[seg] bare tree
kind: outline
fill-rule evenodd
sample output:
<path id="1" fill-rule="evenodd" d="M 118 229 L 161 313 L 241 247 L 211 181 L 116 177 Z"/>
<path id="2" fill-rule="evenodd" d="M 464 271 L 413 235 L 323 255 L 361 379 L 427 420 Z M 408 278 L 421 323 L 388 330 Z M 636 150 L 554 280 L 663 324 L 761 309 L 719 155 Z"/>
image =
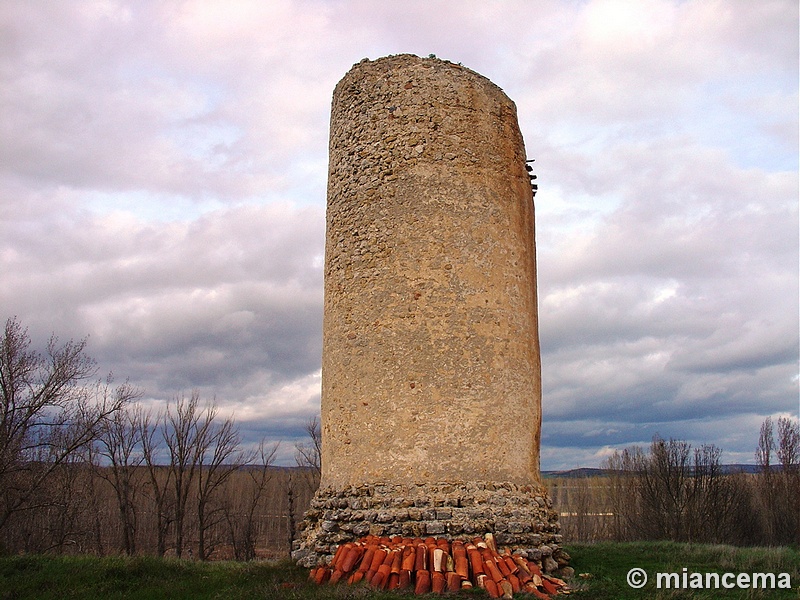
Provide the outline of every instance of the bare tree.
<path id="1" fill-rule="evenodd" d="M 97 465 L 95 472 L 112 486 L 115 495 L 122 533 L 122 549 L 127 555 L 136 554 L 136 501 L 140 485 L 139 468 L 144 458 L 139 450 L 141 443 L 143 410 L 139 404 L 119 411 L 99 422 L 97 442 L 97 453 L 107 465 Z M 116 395 L 123 395 L 127 401 L 140 396 L 139 392 L 127 385 L 116 390 Z"/>
<path id="2" fill-rule="evenodd" d="M 263 508 L 263 502 L 272 478 L 272 466 L 279 447 L 277 442 L 268 446 L 266 440 L 262 439 L 254 456 L 244 470 L 247 475 L 248 483 L 238 494 L 229 494 L 223 507 L 229 540 L 234 550 L 236 560 L 252 560 L 255 556 L 256 537 L 258 524 L 258 511 Z"/>
<path id="3" fill-rule="evenodd" d="M 761 529 L 764 533 L 764 541 L 773 540 L 775 536 L 775 518 L 776 502 L 775 487 L 773 483 L 772 458 L 775 447 L 772 418 L 767 417 L 761 425 L 758 444 L 755 456 L 760 471 L 756 487 L 757 491 L 756 500 L 759 508 L 757 512 L 761 522 Z"/>
<path id="4" fill-rule="evenodd" d="M 184 396 L 176 397 L 174 411 L 168 406 L 164 415 L 163 433 L 170 459 L 169 465 L 174 494 L 175 552 L 179 558 L 183 553 L 188 500 L 201 462 L 202 453 L 198 442 L 206 436 L 214 415 L 199 408 L 199 392 L 194 391 L 188 399 Z"/>
<path id="5" fill-rule="evenodd" d="M 613 513 L 611 526 L 613 539 L 617 541 L 623 541 L 646 538 L 652 534 L 649 523 L 643 523 L 642 515 L 642 479 L 639 474 L 646 459 L 643 451 L 640 447 L 636 446 L 617 451 L 602 464 L 609 474 L 608 494 L 611 511 Z"/>
<path id="6" fill-rule="evenodd" d="M 638 465 L 642 479 L 642 507 L 646 515 L 644 521 L 655 526 L 655 537 L 662 539 L 685 540 L 687 535 L 686 528 L 686 516 L 692 500 L 693 486 L 691 467 L 691 446 L 685 442 L 671 439 L 667 441 L 655 436 L 651 445 L 649 457 Z"/>
<path id="7" fill-rule="evenodd" d="M 166 541 L 168 532 L 173 520 L 173 510 L 174 500 L 171 494 L 172 469 L 160 465 L 159 456 L 162 450 L 161 442 L 164 438 L 162 427 L 165 420 L 161 412 L 153 419 L 150 413 L 142 413 L 138 421 L 139 435 L 142 451 L 142 457 L 147 469 L 148 483 L 148 488 L 156 517 L 156 552 L 158 556 L 164 556 L 166 549 Z"/>
<path id="8" fill-rule="evenodd" d="M 318 416 L 312 416 L 306 423 L 304 428 L 310 441 L 306 442 L 300 442 L 295 445 L 295 460 L 297 465 L 303 469 L 305 476 L 305 482 L 313 492 L 318 487 L 321 474 L 321 454 L 322 446 L 320 422 Z"/>
<path id="9" fill-rule="evenodd" d="M 6 321 L 0 345 L 0 532 L 15 513 L 35 508 L 40 502 L 30 502 L 52 473 L 74 453 L 93 439 L 99 422 L 118 411 L 123 401 L 118 398 L 97 396 L 97 389 L 83 384 L 96 374 L 95 362 L 85 353 L 86 340 L 61 344 L 55 336 L 50 337 L 45 355 L 32 350 L 29 334 L 14 317 Z"/>
<path id="10" fill-rule="evenodd" d="M 743 528 L 734 526 L 749 510 L 749 499 L 737 478 L 732 475 L 724 473 L 720 461 L 722 450 L 713 445 L 703 445 L 695 450 L 692 477 L 692 487 L 690 509 L 687 516 L 689 541 L 701 541 L 707 543 L 742 543 L 746 541 Z M 751 515 L 746 515 L 746 520 L 752 520 Z"/>
<path id="11" fill-rule="evenodd" d="M 776 446 L 776 454 L 784 473 L 796 473 L 800 467 L 800 421 L 795 420 L 787 417 L 780 417 L 778 420 L 778 438 Z"/>
<path id="12" fill-rule="evenodd" d="M 772 436 L 775 432 L 770 417 L 763 422 L 757 457 L 762 467 L 761 480 L 758 487 L 762 502 L 761 517 L 769 534 L 768 539 L 770 543 L 786 544 L 800 542 L 800 422 L 783 416 L 777 420 L 777 440 Z M 766 453 L 763 448 L 773 450 L 781 468 L 774 472 L 767 461 L 760 458 Z"/>
<path id="13" fill-rule="evenodd" d="M 778 432 L 777 455 L 782 467 L 783 490 L 785 519 L 784 523 L 785 531 L 784 543 L 796 544 L 800 542 L 800 420 L 781 417 L 778 421 Z"/>
<path id="14" fill-rule="evenodd" d="M 207 532 L 222 519 L 216 517 L 223 509 L 219 506 L 211 508 L 216 495 L 224 489 L 225 482 L 241 466 L 250 460 L 240 448 L 240 435 L 234 424 L 233 418 L 229 418 L 218 424 L 214 423 L 216 408 L 212 405 L 206 409 L 205 418 L 208 424 L 198 429 L 196 442 L 200 459 L 200 467 L 198 471 L 197 504 L 198 536 L 198 558 L 205 561 L 213 549 L 207 538 Z"/>
<path id="15" fill-rule="evenodd" d="M 40 530 L 38 544 L 40 552 L 81 553 L 87 551 L 86 542 L 91 540 L 91 518 L 92 506 L 87 494 L 86 483 L 91 478 L 88 457 L 88 447 L 84 447 L 72 453 L 53 471 L 41 492 L 43 511 L 26 511 L 26 518 L 33 517 L 38 512 Z"/>
<path id="16" fill-rule="evenodd" d="M 756 452 L 756 457 L 757 463 L 765 474 L 769 476 L 771 469 L 771 460 L 774 449 L 774 445 L 773 426 L 771 418 L 767 417 L 764 421 L 761 426 L 758 445 Z"/>
<path id="17" fill-rule="evenodd" d="M 738 481 L 723 472 L 720 462 L 721 450 L 712 445 L 705 445 L 693 450 L 688 442 L 671 439 L 667 441 L 655 435 L 648 454 L 636 447 L 616 453 L 605 463 L 610 470 L 609 495 L 614 515 L 613 527 L 616 539 L 665 539 L 696 542 L 735 542 L 742 538 L 741 529 L 735 526 L 747 510 L 748 498 Z"/>
<path id="18" fill-rule="evenodd" d="M 289 549 L 289 556 L 291 556 L 295 539 L 297 525 L 296 518 L 295 479 L 291 470 L 289 471 L 286 479 L 285 486 L 287 506 L 287 538 Z"/>

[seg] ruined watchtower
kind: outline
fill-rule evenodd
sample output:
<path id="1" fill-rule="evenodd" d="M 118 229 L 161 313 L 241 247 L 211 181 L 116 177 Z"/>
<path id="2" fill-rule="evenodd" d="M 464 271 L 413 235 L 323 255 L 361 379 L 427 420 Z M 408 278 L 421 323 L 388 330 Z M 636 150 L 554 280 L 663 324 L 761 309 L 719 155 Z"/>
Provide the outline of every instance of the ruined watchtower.
<path id="1" fill-rule="evenodd" d="M 491 81 L 459 65 L 433 58 L 399 55 L 356 64 L 335 87 L 330 125 L 322 379 L 322 482 L 306 519 L 302 547 L 313 553 L 305 563 L 331 552 L 336 544 L 371 533 L 379 535 L 470 537 L 492 531 L 499 543 L 546 553 L 559 550 L 558 522 L 539 480 L 541 388 L 532 192 L 514 103 Z"/>

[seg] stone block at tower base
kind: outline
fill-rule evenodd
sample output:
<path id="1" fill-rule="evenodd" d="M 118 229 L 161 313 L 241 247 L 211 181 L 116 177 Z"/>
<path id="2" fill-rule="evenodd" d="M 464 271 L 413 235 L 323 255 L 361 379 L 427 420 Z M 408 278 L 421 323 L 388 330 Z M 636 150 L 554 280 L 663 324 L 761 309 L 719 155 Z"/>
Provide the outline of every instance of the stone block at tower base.
<path id="1" fill-rule="evenodd" d="M 465 483 L 367 484 L 338 489 L 329 488 L 319 489 L 303 522 L 304 538 L 292 555 L 303 566 L 311 567 L 329 562 L 340 545 L 368 535 L 413 538 L 440 537 L 452 540 L 471 540 L 491 532 L 498 546 L 541 564 L 545 572 L 553 572 L 567 563 L 558 560 L 562 553 L 558 517 L 544 488 L 537 485 L 519 485 L 506 482 L 471 482 Z"/>

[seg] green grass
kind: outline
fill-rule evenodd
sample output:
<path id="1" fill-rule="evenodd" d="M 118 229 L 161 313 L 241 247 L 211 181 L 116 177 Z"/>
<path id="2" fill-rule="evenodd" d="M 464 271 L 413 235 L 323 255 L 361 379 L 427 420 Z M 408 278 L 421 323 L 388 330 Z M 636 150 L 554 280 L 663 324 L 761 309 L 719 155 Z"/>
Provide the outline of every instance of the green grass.
<path id="1" fill-rule="evenodd" d="M 27 556 L 0 557 L 0 600 L 53 599 L 153 600 L 248 599 L 321 599 L 325 598 L 352 599 L 360 598 L 383 599 L 397 598 L 397 594 L 387 592 L 379 593 L 362 586 L 317 586 L 308 581 L 308 570 L 297 567 L 291 563 L 257 562 L 246 563 L 226 561 L 204 563 L 173 559 L 113 557 L 27 555 Z"/>
<path id="2" fill-rule="evenodd" d="M 377 592 L 363 586 L 316 586 L 307 581 L 308 571 L 287 563 L 253 562 L 249 563 L 221 562 L 205 563 L 147 557 L 83 557 L 30 555 L 0 557 L 0 600 L 46 599 L 226 599 L 341 599 L 389 600 L 409 595 L 387 592 Z M 728 546 L 691 545 L 662 542 L 575 544 L 567 547 L 577 574 L 589 573 L 589 578 L 576 577 L 572 583 L 575 590 L 569 598 L 618 600 L 647 598 L 666 599 L 742 599 L 773 598 L 800 599 L 800 550 L 785 548 L 735 548 Z M 691 572 L 790 572 L 793 590 L 657 590 L 653 582 L 656 572 L 680 572 L 684 566 Z M 626 582 L 626 574 L 633 567 L 642 567 L 652 580 L 641 590 L 631 589 Z M 464 595 L 468 598 L 486 598 L 482 592 L 475 591 Z"/>
<path id="3" fill-rule="evenodd" d="M 647 599 L 746 599 L 773 598 L 800 599 L 800 550 L 788 548 L 740 548 L 722 545 L 683 544 L 670 542 L 648 542 L 606 543 L 572 545 L 568 548 L 576 574 L 572 584 L 575 589 L 572 597 L 603 600 Z M 699 589 L 657 589 L 655 582 L 657 572 L 681 574 L 684 566 L 688 573 L 742 573 L 771 572 L 776 574 L 786 572 L 790 574 L 793 588 L 788 590 L 720 589 L 703 590 Z M 627 584 L 626 577 L 629 570 L 635 567 L 645 569 L 649 582 L 641 589 L 633 589 Z M 585 579 L 579 576 L 586 572 L 591 576 Z"/>

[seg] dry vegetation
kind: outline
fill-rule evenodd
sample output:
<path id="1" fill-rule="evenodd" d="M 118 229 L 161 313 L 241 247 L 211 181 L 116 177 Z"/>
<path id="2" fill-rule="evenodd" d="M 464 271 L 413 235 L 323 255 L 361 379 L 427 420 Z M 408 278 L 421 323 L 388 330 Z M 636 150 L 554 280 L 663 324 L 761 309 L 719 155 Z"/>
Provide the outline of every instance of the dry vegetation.
<path id="1" fill-rule="evenodd" d="M 32 351 L 27 333 L 14 318 L 7 320 L 0 346 L 0 552 L 174 555 L 178 557 L 251 559 L 257 557 L 287 555 L 297 526 L 317 486 L 319 471 L 319 435 L 316 420 L 307 424 L 311 442 L 297 447 L 298 468 L 277 468 L 272 465 L 277 446 L 263 440 L 256 450 L 244 450 L 235 421 L 221 417 L 213 403 L 202 404 L 197 394 L 178 397 L 160 414 L 147 413 L 136 401 L 139 393 L 128 383 L 115 387 L 110 379 L 91 382 L 95 367 L 84 351 L 85 342 L 61 344 L 53 337 L 44 355 Z"/>
<path id="2" fill-rule="evenodd" d="M 115 388 L 110 380 L 91 381 L 95 365 L 84 353 L 85 342 L 60 344 L 53 337 L 44 355 L 32 351 L 27 333 L 15 319 L 7 320 L 0 347 L 0 553 L 120 554 L 244 560 L 288 555 L 298 525 L 318 484 L 320 439 L 317 421 L 308 423 L 309 443 L 297 446 L 297 468 L 278 468 L 272 465 L 276 447 L 263 441 L 256 450 L 244 450 L 235 422 L 221 417 L 213 404 L 202 404 L 197 394 L 177 397 L 161 414 L 146 413 L 137 402 L 137 391 L 126 383 Z M 774 424 L 769 418 L 763 424 L 756 455 L 761 471 L 755 474 L 726 474 L 719 462 L 720 450 L 710 445 L 694 449 L 684 441 L 655 439 L 649 449 L 631 448 L 610 457 L 602 477 L 549 480 L 551 495 L 560 512 L 564 538 L 570 542 L 651 540 L 742 545 L 796 545 L 800 540 L 800 424 L 783 417 Z"/>
<path id="3" fill-rule="evenodd" d="M 719 462 L 720 450 L 712 445 L 694 449 L 686 442 L 655 437 L 648 451 L 635 447 L 616 453 L 605 463 L 602 476 L 551 479 L 547 482 L 554 502 L 561 512 L 562 532 L 566 540 L 587 542 L 600 541 L 669 540 L 681 542 L 775 546 L 800 544 L 800 426 L 796 420 L 779 418 L 775 432 L 771 418 L 764 422 L 756 455 L 760 467 L 757 473 L 728 473 Z"/>
<path id="4" fill-rule="evenodd" d="M 177 556 L 176 525 L 174 514 L 174 498 L 170 498 L 161 519 L 144 467 L 137 467 L 133 477 L 138 486 L 129 508 L 130 522 L 121 517 L 112 487 L 108 482 L 110 468 L 70 464 L 58 469 L 36 497 L 37 507 L 18 513 L 2 531 L 3 552 L 115 555 L 122 554 Z M 266 473 L 259 467 L 238 469 L 209 504 L 204 533 L 204 551 L 200 551 L 200 522 L 195 502 L 184 514 L 181 556 L 185 558 L 228 559 L 246 559 L 287 557 L 293 535 L 291 523 L 298 523 L 314 492 L 306 480 L 311 475 L 298 469 L 267 467 Z M 169 476 L 168 467 L 160 467 L 157 477 L 165 482 Z M 266 481 L 260 494 L 258 488 L 262 475 Z M 193 485 L 189 493 L 194 494 L 197 488 Z"/>

